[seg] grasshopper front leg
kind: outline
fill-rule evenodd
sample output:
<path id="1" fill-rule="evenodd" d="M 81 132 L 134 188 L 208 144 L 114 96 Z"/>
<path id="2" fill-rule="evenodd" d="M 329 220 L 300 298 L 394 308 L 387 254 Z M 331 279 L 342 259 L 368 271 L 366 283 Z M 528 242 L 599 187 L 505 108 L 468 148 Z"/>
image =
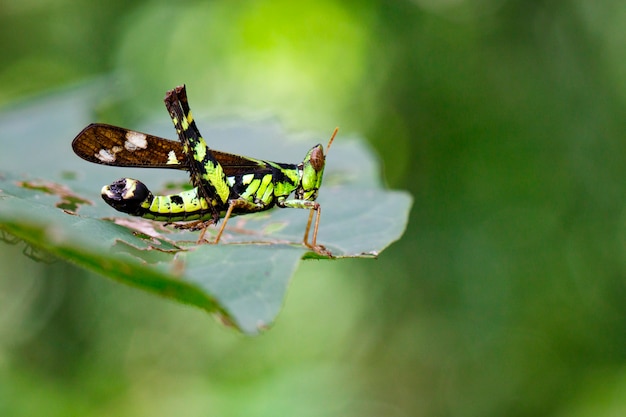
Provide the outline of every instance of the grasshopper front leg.
<path id="1" fill-rule="evenodd" d="M 282 200 L 278 199 L 277 205 L 282 208 L 290 208 L 309 209 L 310 211 L 303 239 L 303 244 L 312 249 L 323 254 L 330 254 L 322 245 L 317 245 L 316 241 L 319 225 L 321 213 L 321 205 L 315 201 L 298 199 Z M 309 244 L 308 240 L 311 226 L 314 214 L 316 214 L 312 239 Z"/>

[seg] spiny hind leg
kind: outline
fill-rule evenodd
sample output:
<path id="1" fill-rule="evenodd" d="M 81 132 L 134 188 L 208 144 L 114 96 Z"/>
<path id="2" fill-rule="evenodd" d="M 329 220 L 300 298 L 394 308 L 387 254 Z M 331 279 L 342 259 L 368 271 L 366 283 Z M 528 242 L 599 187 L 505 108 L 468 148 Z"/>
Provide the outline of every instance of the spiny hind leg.
<path id="1" fill-rule="evenodd" d="M 187 144 L 193 146 L 201 140 L 201 135 L 194 120 L 188 101 L 186 91 L 186 87 L 183 85 L 171 90 L 167 92 L 164 101 L 173 123 L 176 129 L 182 144 Z"/>
<path id="2" fill-rule="evenodd" d="M 192 185 L 198 188 L 199 196 L 204 198 L 208 201 L 218 201 L 220 207 L 225 207 L 229 199 L 237 196 L 232 189 L 222 167 L 211 151 L 198 129 L 191 112 L 187 98 L 185 86 L 183 85 L 167 92 L 165 99 L 165 103 L 176 130 L 186 156 L 188 168 Z M 213 219 L 217 222 L 219 218 L 218 211 L 211 208 L 213 215 Z"/>

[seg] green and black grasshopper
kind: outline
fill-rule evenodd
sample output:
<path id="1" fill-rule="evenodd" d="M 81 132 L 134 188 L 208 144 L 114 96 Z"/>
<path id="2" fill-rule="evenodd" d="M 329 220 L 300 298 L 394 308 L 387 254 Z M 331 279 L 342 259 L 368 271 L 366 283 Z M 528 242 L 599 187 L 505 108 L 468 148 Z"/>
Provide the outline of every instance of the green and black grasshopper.
<path id="1" fill-rule="evenodd" d="M 179 138 L 178 142 L 106 124 L 90 124 L 79 133 L 73 141 L 72 148 L 76 154 L 87 161 L 110 166 L 177 169 L 189 171 L 193 189 L 170 195 L 153 195 L 142 182 L 129 178 L 123 178 L 101 189 L 102 198 L 116 210 L 136 216 L 164 222 L 190 222 L 175 225 L 180 228 L 201 231 L 198 242 L 202 244 L 208 226 L 224 219 L 213 243 L 219 242 L 227 222 L 231 216 L 264 211 L 276 206 L 283 208 L 297 208 L 310 210 L 303 240 L 304 245 L 320 253 L 329 254 L 321 245 L 317 245 L 317 235 L 322 207 L 316 202 L 325 167 L 325 155 L 323 147 L 319 144 L 310 149 L 301 164 L 278 163 L 217 151 L 209 148 L 199 132 L 189 107 L 184 85 L 167 92 L 164 101 Z M 335 129 L 326 148 L 327 153 L 338 129 Z M 313 234 L 310 243 L 308 237 L 313 223 Z M 290 199 L 291 192 L 295 197 Z"/>

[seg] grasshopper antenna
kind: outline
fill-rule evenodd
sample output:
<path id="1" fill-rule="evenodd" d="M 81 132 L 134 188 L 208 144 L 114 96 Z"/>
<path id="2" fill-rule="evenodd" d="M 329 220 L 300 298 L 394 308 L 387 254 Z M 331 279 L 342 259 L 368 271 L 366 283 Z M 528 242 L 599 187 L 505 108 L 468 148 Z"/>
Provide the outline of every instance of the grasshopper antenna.
<path id="1" fill-rule="evenodd" d="M 328 152 L 332 144 L 339 129 L 339 127 L 336 127 L 333 132 L 330 138 L 326 148 L 326 152 L 324 153 L 328 154 Z"/>

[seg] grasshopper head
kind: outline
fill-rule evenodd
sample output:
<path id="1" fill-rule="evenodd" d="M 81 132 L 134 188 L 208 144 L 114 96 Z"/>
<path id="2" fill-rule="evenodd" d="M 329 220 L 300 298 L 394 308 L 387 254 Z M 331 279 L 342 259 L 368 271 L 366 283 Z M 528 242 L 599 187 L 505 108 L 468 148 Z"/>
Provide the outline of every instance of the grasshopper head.
<path id="1" fill-rule="evenodd" d="M 315 146 L 308 152 L 303 161 L 298 167 L 301 173 L 299 184 L 295 192 L 295 198 L 303 200 L 314 201 L 317 199 L 318 191 L 321 185 L 325 164 L 325 157 L 322 145 L 320 144 Z"/>
<path id="2" fill-rule="evenodd" d="M 317 200 L 318 191 L 321 186 L 325 165 L 325 154 L 322 145 L 319 144 L 310 149 L 303 161 L 298 167 L 301 174 L 299 183 L 295 193 L 295 197 L 302 200 L 313 201 Z M 327 153 L 339 129 L 335 128 L 326 148 Z"/>

